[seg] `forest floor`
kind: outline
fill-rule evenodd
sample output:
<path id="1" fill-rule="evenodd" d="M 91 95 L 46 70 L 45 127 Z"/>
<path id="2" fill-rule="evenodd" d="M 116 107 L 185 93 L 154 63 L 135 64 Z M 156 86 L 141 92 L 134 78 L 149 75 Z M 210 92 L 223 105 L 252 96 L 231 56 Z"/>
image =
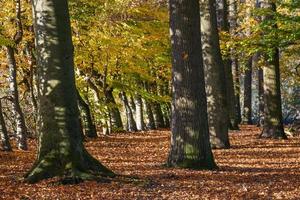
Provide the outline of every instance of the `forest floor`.
<path id="1" fill-rule="evenodd" d="M 232 148 L 225 150 L 214 150 L 215 159 L 220 169 L 215 171 L 197 171 L 181 169 L 172 169 L 163 167 L 168 154 L 170 136 L 170 132 L 166 130 L 155 131 L 140 133 L 124 133 L 105 136 L 85 142 L 90 153 L 115 172 L 122 175 L 127 175 L 138 178 L 138 181 L 129 182 L 117 180 L 107 183 L 102 183 L 91 181 L 80 183 L 76 185 L 67 185 L 53 184 L 54 180 L 48 180 L 32 185 L 24 183 L 20 179 L 30 168 L 35 158 L 36 146 L 34 141 L 30 141 L 30 151 L 23 152 L 16 150 L 12 153 L 0 152 L 0 199 L 21 199 L 25 200 L 38 199 L 105 199 L 181 199 L 261 199 L 300 199 L 300 137 L 292 137 L 287 140 L 275 140 L 257 139 L 260 130 L 254 126 L 242 126 L 240 131 L 234 131 L 230 132 Z"/>

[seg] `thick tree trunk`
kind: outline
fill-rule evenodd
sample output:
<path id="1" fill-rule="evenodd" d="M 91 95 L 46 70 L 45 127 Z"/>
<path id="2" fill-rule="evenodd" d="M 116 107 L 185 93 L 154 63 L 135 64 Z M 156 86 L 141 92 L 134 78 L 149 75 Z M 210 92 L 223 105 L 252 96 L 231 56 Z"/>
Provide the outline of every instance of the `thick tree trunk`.
<path id="1" fill-rule="evenodd" d="M 171 141 L 171 148 L 168 159 L 168 165 L 189 168 L 199 168 L 212 169 L 216 167 L 211 149 L 209 140 L 208 121 L 207 116 L 205 88 L 201 44 L 200 23 L 199 4 L 199 0 L 170 0 L 170 20 L 171 32 L 172 54 L 172 73 L 173 87 L 172 110 L 172 123 L 171 128 L 172 132 Z"/>
<path id="2" fill-rule="evenodd" d="M 228 120 L 225 119 L 229 117 L 227 107 L 226 98 L 225 71 L 224 67 L 221 53 L 220 48 L 216 14 L 215 0 L 201 0 L 201 31 L 203 54 L 206 88 L 207 102 L 208 116 L 208 120 L 210 136 L 210 140 L 212 148 L 229 148 L 230 146 L 228 134 Z"/>
<path id="3" fill-rule="evenodd" d="M 0 101 L 0 136 L 1 148 L 5 151 L 10 151 L 12 150 L 9 140 L 8 132 L 6 126 L 6 124 L 3 116 L 2 105 L 1 98 Z"/>
<path id="4" fill-rule="evenodd" d="M 136 95 L 135 98 L 136 115 L 136 123 L 137 129 L 138 131 L 142 131 L 145 130 L 145 126 L 143 114 L 143 106 L 142 99 L 140 95 Z"/>
<path id="5" fill-rule="evenodd" d="M 97 137 L 97 134 L 96 127 L 93 121 L 89 105 L 86 103 L 80 94 L 78 90 L 77 89 L 77 94 L 78 102 L 79 106 L 84 114 L 84 130 L 84 134 L 86 137 L 93 138 Z"/>
<path id="6" fill-rule="evenodd" d="M 128 99 L 125 92 L 121 92 L 120 94 L 120 98 L 122 101 L 124 105 L 126 113 L 126 121 L 127 119 L 126 127 L 126 131 L 133 132 L 137 131 L 136 122 L 135 122 L 131 108 L 129 105 Z"/>
<path id="7" fill-rule="evenodd" d="M 242 123 L 245 124 L 249 125 L 252 124 L 252 58 L 253 57 L 249 58 L 247 63 L 244 77 L 244 99 L 243 112 Z"/>
<path id="8" fill-rule="evenodd" d="M 266 65 L 263 69 L 264 85 L 264 121 L 263 128 L 262 132 L 260 136 L 262 138 L 287 139 L 283 126 L 282 113 L 281 93 L 280 86 L 280 72 L 279 53 L 279 49 L 276 47 L 273 48 L 272 56 L 266 55 Z M 276 4 L 268 0 L 266 0 L 261 3 L 262 8 L 267 9 L 273 12 L 276 12 Z M 273 15 L 268 15 L 263 17 L 263 21 L 273 20 Z M 277 25 L 273 25 L 272 28 L 277 29 Z"/>
<path id="9" fill-rule="evenodd" d="M 38 157 L 33 167 L 25 177 L 28 182 L 33 183 L 43 179 L 59 176 L 64 176 L 66 180 L 73 182 L 89 179 L 95 179 L 98 175 L 113 176 L 113 173 L 105 167 L 88 153 L 83 145 L 79 120 L 79 115 L 75 82 L 73 55 L 73 48 L 67 0 L 32 0 L 35 23 L 35 34 L 36 42 L 38 74 L 38 99 L 39 111 L 38 116 L 39 138 Z"/>
<path id="10" fill-rule="evenodd" d="M 17 79 L 17 69 L 15 57 L 15 53 L 13 48 L 7 45 L 6 50 L 7 60 L 9 68 L 9 80 L 10 94 L 12 98 L 12 102 L 13 110 L 12 108 L 15 117 L 16 123 L 16 132 L 17 144 L 18 148 L 22 150 L 28 150 L 26 138 L 27 136 L 27 130 L 23 113 L 20 104 L 19 99 L 19 95 Z"/>

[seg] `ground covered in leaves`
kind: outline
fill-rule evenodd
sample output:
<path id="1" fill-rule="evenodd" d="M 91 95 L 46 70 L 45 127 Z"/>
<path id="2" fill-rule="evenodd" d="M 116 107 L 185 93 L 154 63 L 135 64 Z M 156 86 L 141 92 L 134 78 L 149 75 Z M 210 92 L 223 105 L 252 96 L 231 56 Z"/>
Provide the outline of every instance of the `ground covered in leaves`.
<path id="1" fill-rule="evenodd" d="M 109 183 L 85 182 L 74 185 L 67 185 L 55 184 L 55 180 L 49 180 L 33 185 L 23 183 L 21 177 L 31 166 L 35 158 L 35 141 L 30 142 L 31 147 L 30 151 L 24 152 L 16 150 L 12 153 L 0 152 L 0 199 L 94 199 L 224 199 L 300 199 L 300 137 L 294 137 L 287 140 L 258 140 L 259 129 L 253 126 L 243 126 L 240 131 L 235 131 L 230 133 L 232 148 L 227 150 L 214 150 L 215 159 L 220 169 L 216 171 L 196 171 L 180 169 L 170 169 L 163 166 L 167 157 L 170 138 L 170 132 L 166 130 L 138 133 L 130 133 L 114 134 L 110 136 L 104 136 L 94 140 L 87 141 L 86 145 L 89 151 L 99 160 L 118 174 L 125 175 L 132 178 L 118 178 Z"/>

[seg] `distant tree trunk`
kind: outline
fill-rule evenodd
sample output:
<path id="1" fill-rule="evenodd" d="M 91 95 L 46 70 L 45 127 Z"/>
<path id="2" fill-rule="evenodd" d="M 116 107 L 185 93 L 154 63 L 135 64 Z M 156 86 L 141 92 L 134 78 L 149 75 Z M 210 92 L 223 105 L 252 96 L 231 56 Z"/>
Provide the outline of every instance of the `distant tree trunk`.
<path id="1" fill-rule="evenodd" d="M 3 115 L 1 98 L 0 101 L 0 134 L 1 148 L 5 151 L 10 151 L 12 150 L 9 140 L 8 132 L 6 126 L 6 125 Z"/>
<path id="2" fill-rule="evenodd" d="M 208 115 L 208 120 L 210 136 L 211 148 L 229 148 L 230 146 L 228 134 L 228 120 L 225 119 L 229 117 L 228 112 L 226 100 L 226 88 L 225 71 L 224 67 L 221 53 L 220 48 L 216 14 L 215 0 L 201 0 L 201 31 L 203 55 L 204 66 L 206 86 L 207 103 Z"/>
<path id="3" fill-rule="evenodd" d="M 263 129 L 260 138 L 288 139 L 284 131 L 283 125 L 282 114 L 281 92 L 280 87 L 280 71 L 279 54 L 279 50 L 277 47 L 273 47 L 272 57 L 266 55 L 266 65 L 263 69 L 264 85 L 264 120 Z M 272 3 L 268 0 L 266 0 L 261 3 L 262 8 L 267 9 L 271 11 L 276 12 L 276 7 L 275 3 Z M 268 15 L 263 17 L 263 21 L 273 20 L 273 15 Z M 277 25 L 273 25 L 273 28 L 278 28 Z"/>
<path id="4" fill-rule="evenodd" d="M 155 125 L 157 129 L 161 128 L 165 128 L 165 125 L 163 115 L 161 108 L 161 107 L 160 103 L 156 102 L 155 102 L 153 103 L 152 104 L 152 109 L 154 117 L 155 123 Z"/>
<path id="5" fill-rule="evenodd" d="M 128 99 L 125 92 L 121 92 L 120 94 L 120 98 L 122 101 L 124 105 L 126 113 L 126 119 L 127 121 L 126 126 L 126 130 L 130 132 L 133 132 L 137 131 L 136 122 L 135 122 L 131 108 L 128 102 Z"/>
<path id="6" fill-rule="evenodd" d="M 138 131 L 142 131 L 145 130 L 145 126 L 143 112 L 143 107 L 142 100 L 141 96 L 137 94 L 137 96 L 136 94 L 134 101 L 135 99 L 136 115 L 136 123 L 137 129 Z"/>
<path id="7" fill-rule="evenodd" d="M 246 67 L 244 78 L 244 99 L 243 114 L 242 123 L 244 124 L 248 124 L 248 125 L 252 124 L 252 58 L 253 57 L 249 58 L 247 62 Z"/>
<path id="8" fill-rule="evenodd" d="M 78 90 L 77 89 L 77 94 L 78 102 L 79 106 L 84 114 L 85 123 L 83 124 L 87 124 L 84 127 L 84 133 L 86 137 L 93 138 L 97 137 L 97 134 L 96 127 L 93 121 L 89 105 L 86 103 L 80 94 Z"/>
<path id="9" fill-rule="evenodd" d="M 258 126 L 262 127 L 263 126 L 264 110 L 264 83 L 262 82 L 264 82 L 263 78 L 264 80 L 263 70 L 264 69 L 260 68 L 258 70 L 258 90 L 259 106 L 259 110 L 258 108 L 259 115 Z"/>
<path id="10" fill-rule="evenodd" d="M 240 124 L 241 122 L 241 113 L 240 96 L 240 74 L 239 63 L 237 59 L 235 58 L 233 59 L 232 59 L 233 77 L 234 81 L 234 85 L 235 101 L 235 118 L 237 119 L 237 123 Z"/>
<path id="11" fill-rule="evenodd" d="M 166 103 L 162 106 L 164 106 L 163 119 L 164 117 L 164 127 L 166 128 L 170 128 L 170 124 L 171 118 L 170 120 L 171 116 L 171 105 L 170 103 Z"/>
<path id="12" fill-rule="evenodd" d="M 144 104 L 147 117 L 148 121 L 147 119 L 147 123 L 146 125 L 147 129 L 152 130 L 156 129 L 155 128 L 155 123 L 154 116 L 152 111 L 151 104 L 148 100 L 145 100 Z"/>
<path id="13" fill-rule="evenodd" d="M 73 56 L 73 46 L 72 42 L 70 21 L 67 0 L 33 0 L 32 2 L 34 15 L 36 47 L 37 53 L 38 79 L 38 106 L 39 104 L 38 123 L 39 130 L 38 155 L 36 161 L 32 168 L 25 177 L 27 182 L 34 183 L 40 180 L 57 176 L 64 176 L 64 182 L 77 182 L 88 179 L 96 179 L 99 175 L 111 176 L 115 175 L 89 154 L 83 145 L 79 120 L 79 115 L 76 91 Z"/>
<path id="14" fill-rule="evenodd" d="M 224 60 L 226 84 L 227 101 L 227 105 L 229 118 L 228 122 L 229 124 L 229 128 L 232 130 L 239 130 L 238 124 L 239 120 L 236 116 L 236 100 L 235 96 L 233 78 L 232 69 L 232 65 L 233 61 L 229 58 L 228 58 Z M 218 19 L 219 25 L 222 31 L 228 32 L 228 33 L 233 31 L 231 30 L 235 27 L 236 23 L 236 4 L 235 0 L 229 0 L 229 4 L 230 6 L 228 9 L 228 4 L 226 0 L 218 0 L 217 6 L 218 6 L 217 12 L 218 14 Z M 228 14 L 230 18 L 230 20 L 228 20 Z M 230 30 L 230 26 L 231 24 L 231 28 Z M 230 10 L 229 15 L 228 13 Z"/>
<path id="15" fill-rule="evenodd" d="M 109 107 L 109 112 L 111 119 L 111 130 L 114 131 L 121 131 L 123 130 L 123 126 L 121 117 L 120 112 L 117 106 L 115 99 L 113 95 L 113 89 L 111 88 L 107 88 L 105 92 L 105 99 L 106 103 Z"/>
<path id="16" fill-rule="evenodd" d="M 9 46 L 6 47 L 7 60 L 9 68 L 9 80 L 10 94 L 12 98 L 12 102 L 13 110 L 12 108 L 15 117 L 16 123 L 16 132 L 17 144 L 18 148 L 22 150 L 28 150 L 26 138 L 27 136 L 27 130 L 23 113 L 20 104 L 19 99 L 19 95 L 17 79 L 17 69 L 15 57 L 15 53 L 13 48 Z"/>
<path id="17" fill-rule="evenodd" d="M 171 141 L 171 148 L 168 159 L 168 165 L 189 168 L 201 168 L 212 169 L 216 167 L 211 149 L 209 140 L 208 121 L 207 117 L 205 88 L 201 44 L 200 23 L 199 4 L 199 0 L 170 0 L 170 23 L 171 33 L 172 55 L 172 73 L 173 87 L 172 110 L 172 123 L 171 128 L 172 132 Z"/>

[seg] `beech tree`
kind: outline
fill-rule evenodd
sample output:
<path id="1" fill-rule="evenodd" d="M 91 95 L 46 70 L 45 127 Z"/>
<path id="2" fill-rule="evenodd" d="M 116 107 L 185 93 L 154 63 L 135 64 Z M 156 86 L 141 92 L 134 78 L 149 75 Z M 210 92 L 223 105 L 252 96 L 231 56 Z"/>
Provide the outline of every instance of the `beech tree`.
<path id="1" fill-rule="evenodd" d="M 64 179 L 74 182 L 89 179 L 93 179 L 100 175 L 111 176 L 115 174 L 105 167 L 87 152 L 82 142 L 82 138 L 79 120 L 79 115 L 75 82 L 73 54 L 73 47 L 71 35 L 71 31 L 67 0 L 33 0 L 32 2 L 34 17 L 35 34 L 37 58 L 38 74 L 38 104 L 39 108 L 38 135 L 39 145 L 37 158 L 31 170 L 27 173 L 25 177 L 28 182 L 33 183 L 43 179 L 50 178 L 56 176 L 64 176 Z"/>
<path id="2" fill-rule="evenodd" d="M 206 94 L 207 98 L 208 120 L 209 124 L 210 140 L 212 148 L 229 148 L 228 125 L 228 110 L 226 100 L 226 88 L 225 71 L 221 53 L 220 50 L 219 38 L 217 26 L 216 7 L 215 8 L 216 0 L 201 0 L 201 31 L 203 54 L 204 67 L 205 71 Z"/>
<path id="3" fill-rule="evenodd" d="M 167 164 L 171 166 L 189 168 L 201 168 L 212 169 L 216 167 L 210 145 L 209 139 L 208 122 L 207 115 L 204 76 L 201 41 L 200 27 L 199 0 L 169 0 L 170 12 L 170 22 L 172 53 L 172 75 L 173 87 L 171 132 L 172 130 L 171 143 L 171 147 Z"/>
<path id="4" fill-rule="evenodd" d="M 260 136 L 261 138 L 265 138 L 286 139 L 287 137 L 284 131 L 282 115 L 281 91 L 280 86 L 280 67 L 279 58 L 280 54 L 279 49 L 276 45 L 272 44 L 269 51 L 265 56 L 265 61 L 266 59 L 265 65 L 263 68 L 264 107 L 264 119 L 263 128 L 262 132 Z M 263 22 L 267 23 L 267 27 L 273 29 L 277 29 L 277 25 L 275 21 L 275 23 L 268 23 L 268 21 L 274 20 L 274 14 L 276 11 L 276 4 L 269 0 L 262 0 L 261 3 L 261 7 L 269 11 L 263 18 Z"/>

